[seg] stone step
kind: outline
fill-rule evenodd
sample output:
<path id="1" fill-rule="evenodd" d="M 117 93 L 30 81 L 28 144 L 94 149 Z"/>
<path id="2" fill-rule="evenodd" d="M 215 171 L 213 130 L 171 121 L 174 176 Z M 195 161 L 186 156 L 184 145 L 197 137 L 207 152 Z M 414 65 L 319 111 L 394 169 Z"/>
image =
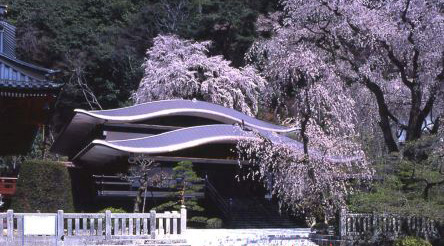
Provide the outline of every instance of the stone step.
<path id="1" fill-rule="evenodd" d="M 288 221 L 264 221 L 258 220 L 260 221 L 248 220 L 231 220 L 232 224 L 255 224 L 272 225 L 277 225 L 281 224 L 284 225 L 292 225 L 296 228 L 297 227 L 295 223 Z"/>
<path id="2" fill-rule="evenodd" d="M 155 246 L 153 245 L 160 246 L 190 246 L 190 244 L 184 239 L 120 239 L 116 240 L 108 241 L 101 243 L 103 244 L 97 244 L 95 245 L 106 246 L 145 246 Z"/>
<path id="3" fill-rule="evenodd" d="M 152 243 L 148 244 L 109 244 L 99 245 L 102 246 L 191 246 L 191 244 L 161 244 L 155 243 Z"/>
<path id="4" fill-rule="evenodd" d="M 293 224 L 289 224 L 277 223 L 273 224 L 267 223 L 251 223 L 246 222 L 242 223 L 231 223 L 231 225 L 233 228 L 237 228 L 241 227 L 245 228 L 247 227 L 260 228 L 296 228 L 298 227 Z"/>
<path id="5" fill-rule="evenodd" d="M 317 245 L 309 239 L 310 229 L 306 228 L 294 229 L 286 229 L 282 228 L 280 229 L 201 229 L 192 229 L 188 230 L 186 236 L 189 243 L 194 246 L 209 246 L 207 245 L 216 246 L 242 246 L 246 245 L 251 246 L 263 246 L 282 245 L 313 246 Z"/>
<path id="6" fill-rule="evenodd" d="M 234 224 L 259 224 L 268 225 L 281 225 L 279 224 L 286 225 L 292 225 L 296 228 L 297 227 L 295 224 L 295 223 L 288 221 L 263 221 L 245 220 L 232 220 L 231 223 Z"/>
<path id="7" fill-rule="evenodd" d="M 240 229 L 249 228 L 294 228 L 298 225 L 287 216 L 289 215 L 279 213 L 279 209 L 275 204 L 267 203 L 264 204 L 263 201 L 250 197 L 248 198 L 239 198 L 233 198 L 233 211 L 231 211 L 231 219 L 229 225 L 230 228 L 242 228 Z"/>
<path id="8" fill-rule="evenodd" d="M 232 228 L 241 229 L 269 229 L 282 228 L 291 229 L 295 227 L 293 226 L 272 226 L 254 225 L 237 225 L 232 227 Z"/>
<path id="9" fill-rule="evenodd" d="M 270 219 L 262 218 L 261 219 L 255 218 L 250 218 L 244 217 L 242 218 L 234 218 L 232 219 L 230 224 L 232 228 L 295 228 L 297 227 L 296 223 L 290 220 L 291 219 L 281 218 L 274 218 Z"/>
<path id="10" fill-rule="evenodd" d="M 243 216 L 235 217 L 237 216 L 232 216 L 232 220 L 239 220 L 250 219 L 259 221 L 263 220 L 272 221 L 292 221 L 291 219 L 287 218 L 275 218 L 277 217 L 271 218 L 263 217 L 247 216 Z"/>

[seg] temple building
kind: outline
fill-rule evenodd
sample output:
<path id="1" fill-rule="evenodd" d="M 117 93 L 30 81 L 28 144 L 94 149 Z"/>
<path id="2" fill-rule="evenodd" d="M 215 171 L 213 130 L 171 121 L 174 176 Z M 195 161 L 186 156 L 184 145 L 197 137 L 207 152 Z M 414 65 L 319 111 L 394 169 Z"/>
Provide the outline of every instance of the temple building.
<path id="1" fill-rule="evenodd" d="M 95 198 L 81 204 L 91 204 L 100 199 L 127 199 L 135 196 L 136 192 L 133 185 L 120 179 L 116 174 L 127 172 L 132 156 L 143 155 L 160 163 L 163 170 L 170 170 L 177 162 L 187 160 L 192 162 L 198 175 L 205 180 L 206 191 L 195 195 L 200 198 L 211 200 L 224 216 L 233 220 L 235 210 L 229 207 L 248 208 L 249 213 L 269 214 L 271 218 L 280 219 L 275 223 L 277 227 L 294 226 L 290 220 L 285 220 L 278 215 L 276 206 L 267 201 L 268 191 L 262 183 L 238 180 L 244 165 L 239 165 L 236 147 L 239 140 L 259 138 L 254 130 L 262 135 L 300 146 L 302 144 L 279 133 L 293 132 L 294 129 L 272 124 L 253 118 L 235 110 L 210 103 L 194 100 L 167 100 L 146 103 L 124 108 L 96 111 L 75 110 L 72 119 L 57 135 L 51 151 L 68 157 L 75 167 L 80 170 L 78 179 L 83 181 L 74 181 L 74 193 L 89 194 Z M 161 187 L 150 187 L 149 197 L 161 198 L 169 195 Z M 242 221 L 254 223 L 254 219 L 244 219 Z M 256 226 L 264 228 L 264 223 Z M 244 227 L 255 227 L 252 225 L 244 225 Z"/>
<path id="2" fill-rule="evenodd" d="M 0 4 L 0 156 L 5 155 L 12 155 L 25 154 L 29 151 L 31 147 L 39 127 L 47 125 L 49 117 L 61 88 L 61 84 L 58 84 L 52 81 L 57 71 L 38 66 L 19 60 L 16 56 L 16 28 L 4 19 L 7 11 L 7 6 Z"/>

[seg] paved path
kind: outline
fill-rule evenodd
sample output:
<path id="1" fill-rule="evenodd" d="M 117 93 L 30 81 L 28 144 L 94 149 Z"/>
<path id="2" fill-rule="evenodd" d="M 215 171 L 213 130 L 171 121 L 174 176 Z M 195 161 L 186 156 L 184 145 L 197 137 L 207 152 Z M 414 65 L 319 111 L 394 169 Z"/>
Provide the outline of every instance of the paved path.
<path id="1" fill-rule="evenodd" d="M 260 246 L 258 245 L 269 246 L 279 245 L 286 246 L 316 246 L 316 244 L 307 239 L 309 237 L 310 229 L 300 228 L 296 229 L 188 229 L 186 235 L 187 243 L 193 246 L 251 246 Z"/>

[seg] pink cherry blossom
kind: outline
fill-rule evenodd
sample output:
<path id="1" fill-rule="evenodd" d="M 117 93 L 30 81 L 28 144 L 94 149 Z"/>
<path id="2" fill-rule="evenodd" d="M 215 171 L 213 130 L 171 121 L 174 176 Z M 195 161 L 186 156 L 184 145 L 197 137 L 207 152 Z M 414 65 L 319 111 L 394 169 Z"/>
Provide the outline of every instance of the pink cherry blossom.
<path id="1" fill-rule="evenodd" d="M 258 111 L 260 96 L 260 92 L 264 90 L 266 82 L 262 77 L 257 74 L 254 68 L 249 66 L 238 69 L 230 66 L 230 62 L 219 56 L 208 57 L 208 49 L 211 42 L 196 42 L 182 39 L 174 35 L 160 35 L 155 38 L 153 47 L 147 51 L 147 58 L 144 64 L 145 73 L 137 91 L 134 93 L 133 97 L 136 103 L 141 103 L 150 101 L 181 98 L 184 99 L 197 99 L 207 101 L 227 107 L 236 109 L 250 115 L 255 115 Z"/>

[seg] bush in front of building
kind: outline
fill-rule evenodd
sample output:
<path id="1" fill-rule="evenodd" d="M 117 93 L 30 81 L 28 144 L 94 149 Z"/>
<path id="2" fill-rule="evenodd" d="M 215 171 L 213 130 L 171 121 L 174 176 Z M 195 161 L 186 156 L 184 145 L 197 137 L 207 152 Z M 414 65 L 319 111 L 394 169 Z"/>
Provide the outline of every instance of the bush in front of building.
<path id="1" fill-rule="evenodd" d="M 409 237 L 406 237 L 398 239 L 394 242 L 394 246 L 432 246 L 432 244 L 425 240 L 417 237 L 407 236 Z"/>
<path id="2" fill-rule="evenodd" d="M 66 212 L 73 212 L 74 210 L 70 176 L 66 167 L 61 163 L 52 161 L 36 160 L 27 160 L 21 166 L 17 186 L 16 194 L 12 199 L 11 208 L 16 212 L 36 212 L 37 210 L 41 212 L 55 212 L 58 210 L 63 210 Z"/>
<path id="3" fill-rule="evenodd" d="M 223 224 L 223 221 L 219 218 L 211 218 L 209 219 L 208 219 L 206 223 L 207 223 L 206 228 L 211 229 L 218 229 L 222 228 Z"/>
<path id="4" fill-rule="evenodd" d="M 121 208 L 109 207 L 107 207 L 102 209 L 98 212 L 100 213 L 104 213 L 108 210 L 112 213 L 128 213 L 127 211 Z"/>

